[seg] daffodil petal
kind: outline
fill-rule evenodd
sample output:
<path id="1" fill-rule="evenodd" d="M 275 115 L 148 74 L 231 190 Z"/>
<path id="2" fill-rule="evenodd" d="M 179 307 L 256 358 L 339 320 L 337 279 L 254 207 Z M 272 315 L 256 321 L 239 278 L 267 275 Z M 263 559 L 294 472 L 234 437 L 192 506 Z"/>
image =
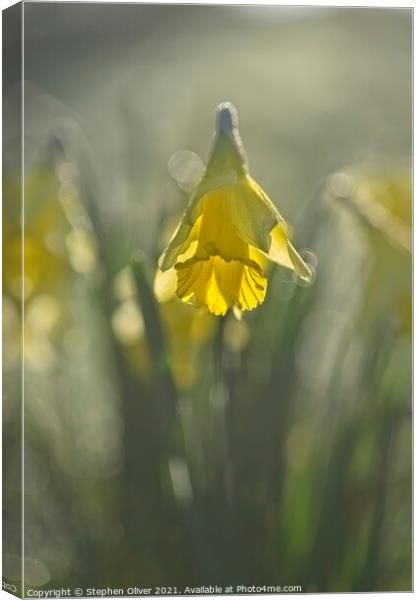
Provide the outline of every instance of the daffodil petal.
<path id="1" fill-rule="evenodd" d="M 189 204 L 182 218 L 180 223 L 159 260 L 159 266 L 162 271 L 169 269 L 175 264 L 179 256 L 187 251 L 192 241 L 196 239 L 195 233 L 197 229 L 197 220 L 202 213 L 203 205 L 203 199 L 206 194 L 225 188 L 237 182 L 237 175 L 233 170 L 221 176 L 215 177 L 210 177 L 204 176 L 199 183 L 190 199 Z"/>
<path id="2" fill-rule="evenodd" d="M 255 308 L 264 301 L 267 287 L 267 280 L 263 275 L 259 268 L 251 267 L 247 265 L 243 265 L 241 286 L 240 286 L 238 294 L 238 305 L 241 310 L 251 310 Z"/>
<path id="3" fill-rule="evenodd" d="M 206 306 L 210 312 L 218 316 L 224 315 L 230 307 L 236 306 L 241 310 L 251 310 L 263 301 L 266 294 L 267 282 L 258 263 L 244 264 L 239 261 L 226 261 L 218 255 L 205 260 L 192 259 L 184 263 L 179 263 L 176 267 L 178 274 L 178 285 L 176 293 L 182 301 L 191 303 L 197 306 Z"/>
<path id="4" fill-rule="evenodd" d="M 313 277 L 313 273 L 311 269 L 308 264 L 304 261 L 299 253 L 295 249 L 292 244 L 288 240 L 288 248 L 289 254 L 291 258 L 295 272 L 300 278 L 309 283 L 312 282 Z"/>
<path id="5" fill-rule="evenodd" d="M 231 187 L 221 189 L 206 194 L 202 200 L 202 215 L 199 228 L 197 249 L 195 255 L 197 259 L 205 260 L 213 256 L 218 256 L 227 261 L 235 260 L 245 263 L 249 261 L 249 245 L 239 235 L 236 229 L 234 221 L 228 207 L 230 199 L 235 190 Z M 186 262 L 183 256 L 178 262 Z"/>
<path id="6" fill-rule="evenodd" d="M 157 269 L 154 281 L 153 289 L 156 297 L 158 301 L 163 303 L 168 301 L 174 297 L 176 293 L 177 283 L 177 273 L 175 269 L 171 268 L 166 271 L 162 271 L 159 269 Z"/>
<path id="7" fill-rule="evenodd" d="M 178 227 L 174 233 L 165 250 L 160 257 L 158 265 L 161 270 L 165 271 L 171 268 L 176 263 L 178 256 L 186 252 L 192 242 L 197 238 L 198 220 L 202 212 L 202 204 L 199 200 L 199 198 L 193 197 L 190 202 L 180 222 Z"/>
<path id="8" fill-rule="evenodd" d="M 236 183 L 238 179 L 236 172 L 232 170 L 224 174 L 219 176 L 210 176 L 207 172 L 195 189 L 192 197 L 192 201 L 195 202 L 199 201 L 202 197 L 208 193 L 216 191 L 222 188 L 227 187 Z"/>
<path id="9" fill-rule="evenodd" d="M 289 269 L 293 269 L 294 267 L 293 263 L 288 250 L 288 236 L 281 224 L 277 224 L 271 233 L 270 247 L 267 253 L 268 258 L 274 262 Z"/>
<path id="10" fill-rule="evenodd" d="M 269 251 L 267 254 L 268 258 L 274 262 L 289 269 L 294 270 L 299 277 L 308 282 L 310 282 L 312 278 L 312 271 L 292 245 L 282 224 L 278 224 L 271 232 L 271 243 Z"/>
<path id="11" fill-rule="evenodd" d="M 270 232 L 278 222 L 279 215 L 271 202 L 267 202 L 264 194 L 256 182 L 248 176 L 242 178 L 236 186 L 230 188 L 228 201 L 225 203 L 231 220 L 234 224 L 238 235 L 247 243 L 266 252 L 269 252 L 270 242 Z"/>

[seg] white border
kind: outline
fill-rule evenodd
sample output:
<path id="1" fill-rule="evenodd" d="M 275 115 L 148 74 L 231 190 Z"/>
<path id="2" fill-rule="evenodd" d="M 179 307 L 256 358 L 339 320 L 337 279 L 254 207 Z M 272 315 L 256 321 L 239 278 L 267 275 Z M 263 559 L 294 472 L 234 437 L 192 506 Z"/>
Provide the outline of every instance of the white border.
<path id="1" fill-rule="evenodd" d="M 239 0 L 232 0 L 228 2 L 221 0 L 213 0 L 206 2 L 200 2 L 196 0 L 185 0 L 181 2 L 174 0 L 165 0 L 162 4 L 251 5 L 291 6 L 310 7 L 368 8 L 386 8 L 390 9 L 407 8 L 413 9 L 416 1 L 412 0 L 402 2 L 398 1 L 359 1 L 354 3 L 340 2 L 322 2 L 313 0 L 309 3 L 290 0 L 286 2 L 281 2 L 270 0 L 255 0 L 251 1 Z M 23 246 L 24 220 L 24 188 L 23 184 L 24 162 L 24 141 L 23 137 L 24 123 L 24 6 L 22 12 L 22 196 L 21 200 L 22 206 L 22 244 Z M 23 359 L 24 341 L 22 335 L 22 462 L 24 454 L 24 382 Z M 362 593 L 362 598 L 368 599 L 383 595 L 398 599 L 404 598 L 406 593 L 381 592 L 377 593 Z M 132 2 L 109 0 L 76 0 L 80 2 L 88 2 L 118 4 L 136 4 L 139 2 Z M 0 0 L 1 11 L 17 2 L 10 0 Z M 22 544 L 24 544 L 24 495 L 22 495 Z M 413 43 L 413 74 L 415 74 L 415 67 L 418 63 L 416 53 L 416 45 Z M 414 577 L 418 570 L 419 562 L 417 551 L 414 555 L 414 566 L 413 571 Z M 332 600 L 341 598 L 342 594 L 317 594 L 313 596 L 321 596 L 325 595 Z M 417 466 L 419 452 L 417 443 L 414 447 L 414 465 Z M 416 477 L 414 477 L 414 507 L 416 507 L 417 493 Z M 15 597 L 1 590 L 0 598 L 8 598 Z M 273 597 L 277 598 L 280 595 L 254 595 L 255 598 Z M 293 597 L 300 598 L 311 596 L 311 594 L 292 594 Z M 141 4 L 161 4 L 152 0 L 145 0 Z M 414 528 L 414 540 L 417 544 L 419 538 L 416 528 Z M 416 133 L 415 122 L 413 122 L 413 140 L 416 141 Z M 418 165 L 416 155 L 414 153 L 414 174 Z M 414 372 L 419 363 L 415 354 L 414 359 Z M 353 593 L 345 593 L 345 598 L 360 595 Z M 414 235 L 414 251 L 419 243 Z M 248 598 L 253 596 L 247 595 L 245 596 L 233 596 L 233 598 Z M 24 580 L 24 561 L 22 561 L 22 580 Z M 24 469 L 22 465 L 22 486 L 24 482 Z M 22 269 L 24 269 L 24 255 L 22 251 Z M 74 0 L 59 0 L 63 2 L 74 2 Z M 191 596 L 179 596 L 179 598 L 191 598 Z M 206 596 L 202 598 L 216 598 L 216 596 Z M 416 95 L 414 95 L 414 108 L 416 105 Z M 413 206 L 415 206 L 416 194 L 415 192 Z M 0 29 L 0 43 L 2 40 L 2 34 Z M 0 133 L 2 133 L 2 125 L 0 121 Z M 418 278 L 414 277 L 414 283 L 418 282 Z M 414 333 L 418 332 L 414 323 Z M 0 359 L 2 356 L 2 350 L 0 345 Z M 22 301 L 22 319 L 24 308 Z M 24 283 L 22 277 L 22 293 Z M 415 415 L 414 413 L 413 426 L 415 423 Z M 413 274 L 416 275 L 416 267 Z M 287 595 L 282 593 L 282 597 Z"/>

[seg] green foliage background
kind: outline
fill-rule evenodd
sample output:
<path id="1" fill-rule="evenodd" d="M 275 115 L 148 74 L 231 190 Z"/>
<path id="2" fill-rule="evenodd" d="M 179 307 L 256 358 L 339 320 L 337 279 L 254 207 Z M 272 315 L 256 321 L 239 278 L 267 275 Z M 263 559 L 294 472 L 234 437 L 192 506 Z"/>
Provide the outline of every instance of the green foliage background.
<path id="1" fill-rule="evenodd" d="M 411 14 L 410 10 L 28 3 L 25 7 L 25 284 L 25 562 L 26 588 L 163 586 L 230 585 L 300 585 L 305 592 L 411 590 L 411 256 L 391 236 L 398 223 L 408 232 L 411 222 Z M 315 284 L 301 288 L 283 268 L 272 268 L 266 303 L 237 323 L 231 314 L 222 319 L 209 318 L 175 302 L 158 306 L 151 290 L 157 258 L 188 197 L 170 175 L 167 163 L 177 151 L 188 149 L 205 159 L 211 139 L 215 106 L 226 99 L 236 105 L 252 174 L 292 226 L 297 249 L 309 249 L 317 264 Z M 5 182 L 5 270 L 4 289 L 6 350 L 4 369 L 5 510 L 11 516 L 19 494 L 15 463 L 20 414 L 16 393 L 19 377 L 19 199 L 12 140 Z M 19 545 L 12 518 L 5 539 L 4 576 L 15 584 Z M 331 173 L 347 172 L 352 187 L 343 193 Z M 384 206 L 393 229 L 374 217 L 377 206 Z M 367 190 L 372 212 L 356 203 L 360 190 Z"/>

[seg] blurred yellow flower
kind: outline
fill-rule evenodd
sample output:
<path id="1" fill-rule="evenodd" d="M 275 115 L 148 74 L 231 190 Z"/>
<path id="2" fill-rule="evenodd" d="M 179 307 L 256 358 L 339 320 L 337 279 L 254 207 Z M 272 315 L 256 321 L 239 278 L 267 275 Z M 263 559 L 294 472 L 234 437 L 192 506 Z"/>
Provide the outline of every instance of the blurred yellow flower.
<path id="1" fill-rule="evenodd" d="M 217 107 L 216 131 L 209 160 L 202 178 L 192 193 L 189 204 L 177 229 L 160 259 L 156 285 L 163 296 L 165 287 L 172 288 L 175 281 L 175 293 L 182 301 L 198 307 L 205 307 L 214 315 L 224 315 L 232 306 L 242 310 L 252 310 L 262 303 L 266 295 L 267 281 L 264 271 L 267 258 L 291 270 L 307 282 L 311 280 L 311 270 L 291 244 L 286 223 L 264 191 L 249 175 L 243 147 L 238 130 L 236 109 L 229 103 L 223 103 Z"/>
<path id="2" fill-rule="evenodd" d="M 72 352 L 72 330 L 67 327 L 72 322 L 73 298 L 68 294 L 72 275 L 71 266 L 76 272 L 86 275 L 92 272 L 96 265 L 96 246 L 76 187 L 71 188 L 61 177 L 63 170 L 58 173 L 50 164 L 34 167 L 26 172 L 24 180 L 24 218 L 22 223 L 22 183 L 20 174 L 5 173 L 3 180 L 3 291 L 4 317 L 9 322 L 5 332 L 6 350 L 6 366 L 15 368 L 21 359 L 20 351 L 22 334 L 24 338 L 24 366 L 33 371 L 47 371 L 56 365 L 57 347 L 63 342 Z M 60 326 L 61 339 L 58 345 L 54 337 Z M 76 342 L 79 349 L 82 345 L 80 338 Z M 24 304 L 24 314 L 22 317 L 22 299 Z"/>
<path id="3" fill-rule="evenodd" d="M 25 300 L 40 292 L 54 292 L 64 280 L 68 270 L 68 262 L 63 241 L 68 230 L 68 225 L 58 200 L 59 183 L 52 169 L 45 167 L 26 173 L 24 182 L 25 202 L 24 227 L 24 286 Z M 3 215 L 3 244 L 4 248 L 3 263 L 3 274 L 4 292 L 17 299 L 21 299 L 22 287 L 22 275 L 21 188 L 20 176 L 6 174 L 3 183 L 4 206 Z"/>
<path id="4" fill-rule="evenodd" d="M 61 306 L 58 300 L 51 294 L 40 294 L 31 298 L 26 304 L 23 327 L 24 337 L 24 359 L 25 369 L 40 372 L 45 372 L 52 368 L 56 363 L 57 356 L 54 341 L 54 335 L 61 320 Z M 14 368 L 21 365 L 22 335 L 22 325 L 20 311 L 20 306 L 10 297 L 4 294 L 3 299 L 4 345 L 4 369 Z"/>
<path id="5" fill-rule="evenodd" d="M 331 175 L 328 180 L 328 189 L 336 199 L 341 200 L 364 224 L 370 228 L 372 233 L 377 232 L 386 237 L 388 243 L 401 250 L 411 253 L 412 236 L 411 227 L 412 218 L 411 195 L 411 170 L 407 167 L 393 167 L 387 171 L 377 169 L 369 173 L 366 166 L 363 170 L 355 167 L 349 168 L 342 172 Z"/>
<path id="6" fill-rule="evenodd" d="M 363 227 L 370 252 L 370 265 L 365 297 L 364 322 L 373 322 L 381 314 L 385 314 L 388 320 L 388 309 L 392 313 L 399 333 L 411 335 L 412 317 L 412 174 L 410 166 L 384 162 L 376 159 L 368 161 L 364 164 L 349 166 L 341 172 L 331 175 L 328 180 L 327 193 L 346 207 Z"/>
<path id="7" fill-rule="evenodd" d="M 177 301 L 172 295 L 159 305 L 161 321 L 172 360 L 173 374 L 177 388 L 181 390 L 189 389 L 195 382 L 198 374 L 200 353 L 216 332 L 216 319 L 205 311 L 197 311 L 192 308 Z M 145 333 L 143 317 L 140 307 L 135 299 L 136 293 L 134 282 L 130 268 L 124 268 L 114 279 L 114 294 L 119 303 L 115 309 L 112 318 L 112 326 L 115 334 L 120 343 L 125 347 L 128 360 L 133 369 L 138 372 L 143 380 L 147 381 L 150 375 L 151 358 L 149 354 Z"/>

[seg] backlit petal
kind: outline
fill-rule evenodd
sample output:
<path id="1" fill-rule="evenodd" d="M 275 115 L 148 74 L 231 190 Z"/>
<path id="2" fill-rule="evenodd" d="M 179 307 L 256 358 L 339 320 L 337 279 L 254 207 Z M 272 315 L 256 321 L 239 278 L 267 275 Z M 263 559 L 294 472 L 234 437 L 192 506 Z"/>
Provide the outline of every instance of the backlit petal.
<path id="1" fill-rule="evenodd" d="M 247 243 L 266 252 L 269 252 L 270 242 L 270 233 L 277 223 L 280 217 L 274 206 L 255 181 L 248 176 L 240 179 L 236 186 L 230 191 L 227 207 L 229 216 L 233 223 L 239 236 Z"/>
<path id="2" fill-rule="evenodd" d="M 175 296 L 177 285 L 177 273 L 175 269 L 171 268 L 166 271 L 162 271 L 159 269 L 157 269 L 154 281 L 154 285 L 153 287 L 154 293 L 159 302 L 166 302 Z"/>
<path id="3" fill-rule="evenodd" d="M 178 256 L 186 252 L 193 241 L 196 240 L 199 228 L 199 218 L 202 212 L 202 204 L 197 198 L 192 198 L 176 230 L 159 260 L 159 268 L 163 271 L 170 269 L 176 263 Z"/>
<path id="4" fill-rule="evenodd" d="M 182 301 L 191 303 L 197 306 L 206 306 L 210 312 L 216 315 L 224 315 L 228 309 L 235 305 L 241 310 L 251 310 L 264 301 L 266 292 L 267 282 L 258 263 L 244 264 L 239 261 L 227 261 L 217 256 L 205 260 L 198 260 L 192 259 L 186 263 L 175 265 L 178 272 L 178 285 L 176 293 Z"/>
<path id="5" fill-rule="evenodd" d="M 289 269 L 294 270 L 299 277 L 308 282 L 310 282 L 312 278 L 312 273 L 309 267 L 295 249 L 289 240 L 282 224 L 278 224 L 273 230 L 271 234 L 271 245 L 267 255 L 269 259 Z"/>
<path id="6" fill-rule="evenodd" d="M 235 194 L 233 186 L 227 186 L 219 190 L 206 194 L 202 200 L 202 217 L 199 230 L 198 241 L 198 245 L 196 253 L 197 258 L 205 259 L 214 256 L 219 256 L 228 261 L 232 260 L 245 261 L 249 258 L 248 245 L 238 234 L 229 210 L 229 205 L 231 198 Z"/>

